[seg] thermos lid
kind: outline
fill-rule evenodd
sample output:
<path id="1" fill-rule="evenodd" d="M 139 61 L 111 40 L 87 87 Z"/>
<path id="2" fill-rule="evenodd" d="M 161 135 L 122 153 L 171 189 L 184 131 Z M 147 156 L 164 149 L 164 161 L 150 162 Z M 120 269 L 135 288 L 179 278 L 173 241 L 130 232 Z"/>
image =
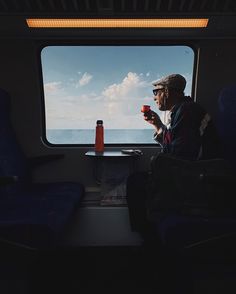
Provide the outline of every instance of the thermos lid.
<path id="1" fill-rule="evenodd" d="M 97 120 L 97 124 L 103 124 L 103 120 Z"/>

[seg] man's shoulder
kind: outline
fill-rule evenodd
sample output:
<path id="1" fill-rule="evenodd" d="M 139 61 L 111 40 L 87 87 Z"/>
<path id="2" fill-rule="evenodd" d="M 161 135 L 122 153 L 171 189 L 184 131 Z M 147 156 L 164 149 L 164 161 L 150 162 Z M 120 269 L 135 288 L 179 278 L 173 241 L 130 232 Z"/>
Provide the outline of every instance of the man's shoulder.
<path id="1" fill-rule="evenodd" d="M 193 121 L 198 121 L 202 119 L 207 113 L 202 106 L 190 99 L 190 101 L 184 101 L 176 107 L 177 108 L 173 111 L 172 118 L 174 121 L 178 121 L 179 119 L 184 117 L 186 122 L 186 120 Z"/>
<path id="2" fill-rule="evenodd" d="M 196 112 L 200 114 L 205 114 L 206 112 L 204 108 L 198 103 L 192 100 L 193 99 L 188 99 L 187 101 L 187 99 L 183 101 L 179 108 L 180 111 L 192 112 L 196 113 Z"/>

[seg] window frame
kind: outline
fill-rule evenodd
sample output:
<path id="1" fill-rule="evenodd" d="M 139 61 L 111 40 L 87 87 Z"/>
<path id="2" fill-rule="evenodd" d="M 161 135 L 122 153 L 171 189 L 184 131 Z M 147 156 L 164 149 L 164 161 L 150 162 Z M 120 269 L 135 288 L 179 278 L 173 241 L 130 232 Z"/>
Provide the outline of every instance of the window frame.
<path id="1" fill-rule="evenodd" d="M 197 67 L 199 56 L 199 51 L 197 47 L 193 42 L 185 41 L 163 41 L 155 40 L 157 41 L 143 40 L 123 40 L 119 39 L 115 40 L 111 39 L 112 40 L 90 40 L 70 41 L 53 41 L 41 43 L 38 47 L 38 57 L 40 81 L 41 111 L 41 124 L 42 128 L 41 139 L 44 144 L 49 147 L 75 147 L 90 148 L 94 146 L 94 144 L 63 143 L 61 144 L 48 142 L 46 134 L 47 133 L 46 126 L 46 110 L 44 90 L 43 81 L 43 74 L 41 54 L 43 49 L 47 47 L 54 46 L 135 46 L 186 46 L 192 49 L 194 54 L 193 63 L 192 83 L 191 92 L 191 96 L 194 101 L 196 100 L 195 93 L 196 85 Z M 153 143 L 105 143 L 105 147 L 123 147 L 127 148 L 132 147 L 153 147 L 158 145 L 153 139 Z"/>

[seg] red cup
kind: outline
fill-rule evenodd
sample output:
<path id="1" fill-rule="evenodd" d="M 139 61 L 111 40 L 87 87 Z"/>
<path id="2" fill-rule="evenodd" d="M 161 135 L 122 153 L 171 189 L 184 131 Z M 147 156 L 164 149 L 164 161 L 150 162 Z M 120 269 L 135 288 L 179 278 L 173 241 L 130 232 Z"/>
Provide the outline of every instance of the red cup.
<path id="1" fill-rule="evenodd" d="M 148 105 L 142 105 L 141 110 L 141 112 L 145 113 L 149 111 L 150 111 L 150 106 Z"/>

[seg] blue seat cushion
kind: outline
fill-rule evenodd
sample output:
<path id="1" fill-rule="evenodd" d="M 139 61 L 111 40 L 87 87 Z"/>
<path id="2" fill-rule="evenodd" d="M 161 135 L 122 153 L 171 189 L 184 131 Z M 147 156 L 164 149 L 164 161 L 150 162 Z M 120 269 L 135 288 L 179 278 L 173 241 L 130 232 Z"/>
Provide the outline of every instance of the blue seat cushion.
<path id="1" fill-rule="evenodd" d="M 232 85 L 224 88 L 221 90 L 218 101 L 218 127 L 219 131 L 222 141 L 223 145 L 224 157 L 228 159 L 231 163 L 236 172 L 236 158 L 235 154 L 236 144 L 236 134 L 235 130 L 236 120 L 236 85 Z"/>
<path id="2" fill-rule="evenodd" d="M 30 246 L 42 246 L 56 241 L 64 231 L 80 202 L 84 194 L 84 190 L 83 186 L 77 183 L 64 182 L 64 183 L 35 184 L 31 186 L 30 191 L 20 194 L 13 194 L 0 198 L 0 236 L 10 240 L 20 242 Z"/>
<path id="3" fill-rule="evenodd" d="M 74 205 L 75 205 L 79 204 L 82 199 L 84 195 L 84 186 L 81 184 L 77 182 L 52 182 L 48 183 L 35 183 L 30 185 L 29 188 L 29 193 L 34 195 L 34 197 L 38 197 L 42 198 L 43 197 L 45 198 L 60 197 L 64 199 L 74 203 Z"/>
<path id="4" fill-rule="evenodd" d="M 212 217 L 190 216 L 182 216 L 173 214 L 165 217 L 156 222 L 155 223 L 156 230 L 160 237 L 163 244 L 171 248 L 182 248 L 190 246 L 209 239 L 218 237 L 218 236 L 231 233 L 236 232 L 236 218 L 230 217 Z"/>

